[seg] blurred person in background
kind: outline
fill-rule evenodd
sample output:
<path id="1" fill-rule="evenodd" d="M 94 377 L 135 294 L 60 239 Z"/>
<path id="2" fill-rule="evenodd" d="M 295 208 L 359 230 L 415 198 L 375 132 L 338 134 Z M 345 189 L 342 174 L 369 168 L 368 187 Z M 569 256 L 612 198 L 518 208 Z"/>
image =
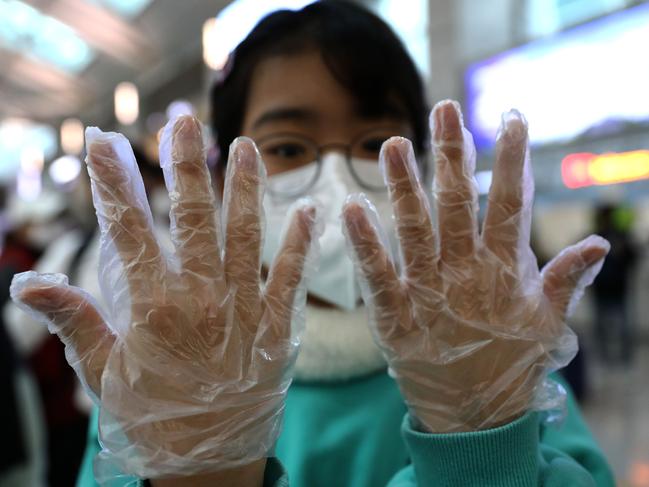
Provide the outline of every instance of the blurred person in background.
<path id="1" fill-rule="evenodd" d="M 35 408 L 42 413 L 42 420 L 32 422 L 32 428 L 38 428 L 38 444 L 34 446 L 39 452 L 43 477 L 39 481 L 46 485 L 68 485 L 74 481 L 75 472 L 78 467 L 84 438 L 84 430 L 87 426 L 87 414 L 75 406 L 74 397 L 77 381 L 75 375 L 70 373 L 61 343 L 36 324 L 26 315 L 16 309 L 12 302 L 3 306 L 2 320 L 8 336 L 20 359 L 26 364 L 36 383 L 37 393 L 29 399 L 33 404 L 22 404 L 25 412 Z M 32 201 L 25 201 L 16 196 L 9 212 L 9 220 L 20 222 L 27 219 L 27 223 L 21 225 L 25 238 L 18 244 L 24 250 L 33 248 L 33 259 L 28 268 L 59 271 L 71 269 L 50 266 L 52 251 L 61 248 L 56 244 L 61 239 L 66 240 L 71 223 L 66 217 L 66 202 L 63 194 L 48 190 Z M 7 293 L 11 281 L 7 281 Z"/>
<path id="2" fill-rule="evenodd" d="M 7 331 L 2 315 L 0 314 L 0 396 L 0 414 L 4 421 L 3 432 L 3 442 L 0 448 L 0 487 L 40 486 L 45 485 L 45 456 L 43 432 L 44 428 L 37 387 L 31 372 L 18 352 Z M 14 198 L 7 198 L 7 190 L 2 186 L 0 206 L 1 210 L 0 225 L 2 244 L 0 248 L 0 307 L 4 307 L 9 298 L 10 284 L 14 274 L 26 271 L 33 267 L 41 250 L 35 242 L 30 241 L 28 228 L 34 225 L 33 219 L 42 219 L 43 215 L 36 212 L 30 216 L 25 204 L 21 204 L 20 211 L 16 207 L 18 200 Z"/>
<path id="3" fill-rule="evenodd" d="M 567 416 L 561 428 L 550 427 L 533 411 L 530 394 L 540 386 L 538 372 L 549 355 L 561 363 L 556 346 L 538 337 L 507 341 L 490 335 L 489 327 L 516 319 L 515 303 L 507 300 L 543 280 L 541 314 L 524 321 L 556 332 L 563 327 L 551 321 L 561 314 L 561 321 L 574 292 L 578 293 L 607 251 L 605 243 L 595 238 L 572 247 L 551 261 L 541 277 L 532 259 L 524 229 L 529 222 L 526 122 L 515 111 L 504 116 L 488 219 L 511 243 L 522 239 L 513 260 L 526 259 L 523 268 L 508 273 L 516 265 L 504 258 L 503 282 L 475 290 L 473 283 L 499 275 L 500 270 L 476 277 L 482 256 L 461 257 L 476 235 L 471 137 L 463 128 L 457 105 L 445 101 L 433 113 L 436 163 L 437 226 L 443 258 L 435 263 L 428 256 L 436 251 L 427 201 L 415 173 L 430 182 L 426 153 L 431 148 L 423 86 L 413 63 L 390 27 L 369 12 L 346 1 L 321 1 L 296 12 L 278 11 L 261 21 L 233 53 L 221 79 L 212 90 L 213 127 L 222 157 L 215 179 L 224 190 L 224 209 L 239 218 L 228 222 L 225 265 L 258 252 L 271 284 L 284 275 L 271 262 L 279 250 L 279 265 L 303 259 L 314 228 L 282 245 L 280 228 L 296 199 L 308 194 L 321 202 L 326 226 L 321 240 L 320 270 L 307 285 L 306 327 L 295 366 L 295 379 L 283 402 L 283 390 L 255 383 L 267 370 L 255 370 L 236 391 L 225 387 L 226 395 L 201 403 L 202 393 L 174 396 L 176 388 L 192 387 L 194 377 L 185 377 L 183 361 L 175 368 L 157 371 L 132 347 L 133 360 L 121 373 L 107 362 L 120 363 L 121 345 L 114 345 L 97 310 L 76 291 L 61 284 L 33 284 L 19 296 L 36 310 L 49 312 L 59 335 L 80 360 L 76 365 L 101 404 L 102 440 L 114 446 L 100 453 L 96 418 L 91 421 L 91 437 L 78 486 L 95 485 L 92 461 L 99 454 L 95 473 L 105 473 L 103 460 L 139 466 L 152 485 L 613 485 L 611 473 L 568 390 Z M 89 165 L 102 203 L 125 206 L 114 215 L 102 216 L 124 259 L 135 256 L 130 283 L 143 293 L 161 279 L 166 287 L 174 282 L 138 273 L 159 256 L 137 217 L 139 205 L 127 191 L 110 194 L 112 178 L 127 180 L 117 167 L 127 167 L 129 158 L 119 138 L 90 145 Z M 203 194 L 208 193 L 204 166 L 194 164 L 201 133 L 192 118 L 172 121 L 162 145 L 171 144 L 171 157 L 177 159 L 167 181 L 173 203 L 172 229 L 209 255 L 213 231 Z M 358 271 L 365 278 L 364 307 L 338 219 L 348 194 L 366 191 L 391 239 L 397 230 L 406 272 L 424 271 L 420 278 L 434 277 L 434 273 L 455 268 L 441 303 L 433 305 L 440 293 L 427 285 L 411 288 L 406 300 L 419 296 L 429 303 L 415 312 L 395 298 L 391 311 L 379 302 L 396 290 L 389 260 L 359 202 L 345 204 L 345 227 L 360 262 Z M 192 329 L 164 318 L 177 311 L 173 304 L 160 310 L 146 308 L 142 331 L 159 315 L 159 327 L 188 337 L 176 351 L 150 340 L 139 352 L 173 365 L 175 356 L 202 352 Z M 268 233 L 262 250 L 254 196 L 259 181 L 254 149 L 244 138 L 229 146 L 241 133 L 255 141 L 269 176 L 264 206 Z M 250 431 L 268 424 L 282 432 L 276 444 L 248 463 L 228 463 L 226 456 L 266 447 L 264 440 L 250 441 Z M 219 303 L 202 303 L 200 294 L 210 285 L 188 288 L 180 295 L 194 303 L 187 313 L 192 316 Z M 113 423 L 106 415 L 118 414 L 128 425 L 126 443 L 110 436 Z M 218 263 L 185 255 L 192 279 Z M 448 307 L 448 320 L 427 331 L 427 315 L 436 306 Z M 385 344 L 398 337 L 384 335 L 386 328 L 404 326 L 406 342 L 395 348 Z M 229 330 L 256 324 L 246 322 L 246 311 L 257 309 L 243 304 Z M 252 350 L 252 355 L 275 370 L 272 358 L 278 350 Z M 140 236 L 123 233 L 126 220 L 143 229 L 144 247 L 135 246 Z M 381 145 L 392 201 L 377 164 Z M 236 405 L 207 417 L 196 413 L 232 403 Z M 232 279 L 253 279 L 254 270 L 228 273 Z M 139 480 L 116 473 L 119 486 Z M 507 195 L 515 201 L 504 211 L 498 201 Z M 219 371 L 229 363 L 218 356 L 214 365 Z M 381 346 L 377 346 L 368 327 L 368 316 Z M 203 384 L 204 389 L 220 391 L 220 384 Z M 264 400 L 281 398 L 276 410 Z M 117 407 L 110 414 L 104 409 L 105 400 Z M 231 379 L 234 388 L 241 379 L 235 372 Z M 117 387 L 112 395 L 99 388 Z M 518 277 L 537 276 L 518 284 Z M 468 313 L 470 325 L 458 316 Z M 264 401 L 254 395 L 260 386 Z"/>
<path id="4" fill-rule="evenodd" d="M 627 296 L 632 272 L 637 259 L 637 254 L 630 235 L 630 227 L 625 209 L 609 205 L 598 207 L 595 214 L 595 231 L 611 243 L 611 249 L 593 286 L 596 312 L 595 327 L 595 336 L 598 353 L 605 363 L 619 363 L 629 366 L 633 359 L 634 345 L 633 324 L 628 315 L 627 304 Z"/>
<path id="5" fill-rule="evenodd" d="M 10 302 L 5 306 L 3 301 L 3 321 L 6 325 L 7 338 L 34 375 L 38 386 L 38 393 L 45 419 L 46 431 L 41 432 L 41 439 L 47 446 L 46 460 L 47 485 L 54 486 L 74 485 L 85 447 L 91 402 L 81 387 L 74 373 L 67 364 L 63 344 L 37 321 L 23 312 Z M 82 172 L 70 193 L 47 193 L 33 202 L 24 202 L 16 199 L 16 209 L 9 211 L 9 221 L 25 220 L 26 208 L 36 207 L 37 218 L 18 234 L 26 237 L 16 246 L 22 253 L 36 247 L 32 260 L 23 264 L 16 272 L 32 269 L 45 273 L 65 273 L 71 283 L 87 290 L 94 296 L 101 297 L 97 275 L 99 255 L 99 234 L 91 196 L 89 178 Z M 164 185 L 159 165 L 151 161 L 136 147 L 134 151 L 148 192 L 153 195 Z M 168 205 L 159 219 L 166 225 Z M 6 249 L 8 253 L 15 239 L 10 238 Z M 11 279 L 10 275 L 6 282 L 7 298 Z M 18 262 L 12 255 L 11 261 Z"/>

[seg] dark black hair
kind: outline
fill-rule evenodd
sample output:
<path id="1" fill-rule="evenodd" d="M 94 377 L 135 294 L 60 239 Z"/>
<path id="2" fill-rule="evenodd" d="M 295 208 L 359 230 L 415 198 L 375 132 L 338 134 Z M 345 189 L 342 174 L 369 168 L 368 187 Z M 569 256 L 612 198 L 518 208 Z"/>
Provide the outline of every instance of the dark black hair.
<path id="1" fill-rule="evenodd" d="M 422 81 L 413 62 L 400 40 L 385 22 L 369 11 L 349 1 L 337 0 L 320 0 L 298 11 L 282 10 L 270 14 L 261 20 L 230 56 L 221 79 L 214 83 L 211 92 L 211 123 L 222 159 L 227 157 L 229 144 L 240 135 L 253 71 L 259 62 L 272 55 L 295 54 L 313 49 L 320 52 L 325 63 L 336 80 L 349 91 L 358 103 L 359 114 L 370 118 L 388 115 L 399 115 L 410 124 L 413 130 L 413 146 L 417 154 L 422 154 L 428 147 L 428 114 Z"/>
<path id="2" fill-rule="evenodd" d="M 159 164 L 146 155 L 144 148 L 135 144 L 131 144 L 134 156 L 140 172 L 142 176 L 151 180 L 159 182 L 163 182 L 164 180 L 162 171 Z"/>

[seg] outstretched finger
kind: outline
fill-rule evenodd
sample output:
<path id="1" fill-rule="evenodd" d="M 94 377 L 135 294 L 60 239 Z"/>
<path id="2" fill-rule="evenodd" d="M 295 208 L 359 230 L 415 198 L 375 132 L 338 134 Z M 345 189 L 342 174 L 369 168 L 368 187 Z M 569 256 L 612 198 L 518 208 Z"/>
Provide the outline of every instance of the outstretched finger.
<path id="1" fill-rule="evenodd" d="M 87 162 L 93 191 L 93 200 L 96 210 L 103 242 L 111 242 L 115 245 L 133 297 L 150 292 L 151 284 L 159 283 L 164 272 L 164 261 L 160 248 L 152 230 L 152 219 L 142 179 L 136 161 L 129 143 L 121 134 L 105 133 L 96 128 L 89 128 L 85 131 L 88 150 Z"/>
<path id="2" fill-rule="evenodd" d="M 171 234 L 181 265 L 181 269 L 186 275 L 214 280 L 223 278 L 222 266 L 218 243 L 215 199 L 208 169 L 205 160 L 203 138 L 200 122 L 193 117 L 185 115 L 170 121 L 164 129 L 160 145 L 160 162 L 165 176 L 165 180 L 171 200 Z"/>
<path id="3" fill-rule="evenodd" d="M 430 285 L 435 277 L 435 263 L 436 253 L 433 226 L 428 201 L 417 175 L 417 168 L 414 154 L 411 143 L 406 138 L 394 137 L 384 143 L 381 152 L 381 162 L 385 175 L 393 210 L 406 277 L 417 284 L 424 285 Z"/>
<path id="4" fill-rule="evenodd" d="M 583 294 L 585 288 L 592 283 L 600 270 L 604 259 L 610 248 L 610 243 L 598 235 L 591 235 L 580 242 L 565 249 L 543 268 L 542 274 L 545 294 L 560 315 L 569 316 Z"/>
<path id="5" fill-rule="evenodd" d="M 434 189 L 438 222 L 438 236 L 440 243 L 440 258 L 448 265 L 461 264 L 475 252 L 477 237 L 477 191 L 474 179 L 475 159 L 475 150 L 470 133 L 464 129 L 459 105 L 455 102 L 447 100 L 439 103 L 434 107 L 431 116 L 435 162 L 435 174 Z"/>
<path id="6" fill-rule="evenodd" d="M 486 246 L 490 250 L 507 265 L 515 265 L 522 251 L 529 246 L 531 219 L 531 211 L 534 188 L 534 183 L 531 171 L 527 141 L 527 123 L 523 116 L 515 109 L 503 115 L 496 146 L 496 159 L 493 175 L 493 182 L 489 192 L 489 199 L 483 231 L 483 240 Z"/>
<path id="7" fill-rule="evenodd" d="M 68 285 L 66 276 L 49 274 L 40 275 L 32 271 L 14 275 L 11 287 L 11 295 L 18 306 L 41 321 L 46 323 L 51 333 L 55 333 L 66 346 L 66 357 L 69 363 L 76 371 L 80 379 L 98 398 L 101 394 L 101 376 L 109 354 L 114 342 L 114 337 L 97 308 L 91 301 L 89 296 L 79 289 Z"/>
<path id="8" fill-rule="evenodd" d="M 392 261 L 378 234 L 379 223 L 375 210 L 371 210 L 371 204 L 363 196 L 351 195 L 343 208 L 343 228 L 359 277 L 364 282 L 365 290 L 370 294 L 364 296 L 366 305 L 372 309 L 375 314 L 376 323 L 382 336 L 389 336 L 399 324 L 398 320 L 388 319 L 402 308 L 402 286 Z M 371 211 L 372 218 L 367 214 Z"/>
<path id="9" fill-rule="evenodd" d="M 265 298 L 272 316 L 271 324 L 274 328 L 268 336 L 273 339 L 285 339 L 290 336 L 292 319 L 295 311 L 303 305 L 300 301 L 306 298 L 303 283 L 312 249 L 324 229 L 316 207 L 311 201 L 297 201 L 294 210 L 289 211 L 288 223 L 279 252 L 275 257 L 271 266 L 265 288 Z"/>
<path id="10" fill-rule="evenodd" d="M 263 219 L 262 197 L 265 180 L 265 169 L 255 145 L 251 139 L 241 137 L 234 141 L 231 147 L 226 176 L 224 196 L 225 234 L 225 256 L 224 265 L 228 285 L 235 289 L 237 294 L 235 308 L 242 324 L 246 324 L 248 315 L 257 312 L 261 296 L 261 250 Z"/>

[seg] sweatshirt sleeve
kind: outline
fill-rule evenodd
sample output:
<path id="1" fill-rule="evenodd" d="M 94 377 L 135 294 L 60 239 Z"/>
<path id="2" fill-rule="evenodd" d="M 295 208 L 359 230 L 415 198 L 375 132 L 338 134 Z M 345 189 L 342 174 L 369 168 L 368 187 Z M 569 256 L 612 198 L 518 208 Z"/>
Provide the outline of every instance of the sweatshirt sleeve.
<path id="1" fill-rule="evenodd" d="M 566 455 L 578 463 L 591 474 L 597 486 L 606 487 L 615 485 L 614 476 L 606 459 L 582 416 L 578 405 L 567 382 L 558 373 L 550 376 L 565 387 L 567 391 L 567 413 L 564 422 L 558 427 L 541 425 L 540 441 L 545 453 L 546 458 L 560 454 Z"/>
<path id="2" fill-rule="evenodd" d="M 497 428 L 474 432 L 447 434 L 432 434 L 420 432 L 412 428 L 410 417 L 406 415 L 402 427 L 402 433 L 411 458 L 412 464 L 398 472 L 390 482 L 389 487 L 436 486 L 473 486 L 514 487 L 533 486 L 556 487 L 569 485 L 576 487 L 607 487 L 615 485 L 609 467 L 587 428 L 573 399 L 569 395 L 567 417 L 563 425 L 558 428 L 541 426 L 538 414 L 531 412 L 508 424 Z"/>

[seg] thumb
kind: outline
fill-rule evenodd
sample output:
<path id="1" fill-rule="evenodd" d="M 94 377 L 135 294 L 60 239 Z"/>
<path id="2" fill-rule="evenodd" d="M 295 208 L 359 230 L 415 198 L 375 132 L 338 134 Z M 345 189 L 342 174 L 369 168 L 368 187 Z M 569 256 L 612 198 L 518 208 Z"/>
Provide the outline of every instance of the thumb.
<path id="1" fill-rule="evenodd" d="M 64 344 L 67 361 L 75 370 L 83 384 L 96 396 L 100 396 L 101 376 L 107 359 L 114 342 L 114 337 L 98 309 L 92 302 L 92 297 L 80 289 L 68 285 L 67 277 L 61 274 L 39 274 L 31 270 L 14 276 L 10 290 L 12 298 L 19 307 L 39 321 L 46 323 L 50 332 L 55 333 Z"/>
<path id="2" fill-rule="evenodd" d="M 558 312 L 562 315 L 568 316 L 573 312 L 576 305 L 581 298 L 586 287 L 592 283 L 601 269 L 604 259 L 610 248 L 609 242 L 600 236 L 592 235 L 576 244 L 566 248 L 544 267 L 542 274 L 545 294 Z"/>

